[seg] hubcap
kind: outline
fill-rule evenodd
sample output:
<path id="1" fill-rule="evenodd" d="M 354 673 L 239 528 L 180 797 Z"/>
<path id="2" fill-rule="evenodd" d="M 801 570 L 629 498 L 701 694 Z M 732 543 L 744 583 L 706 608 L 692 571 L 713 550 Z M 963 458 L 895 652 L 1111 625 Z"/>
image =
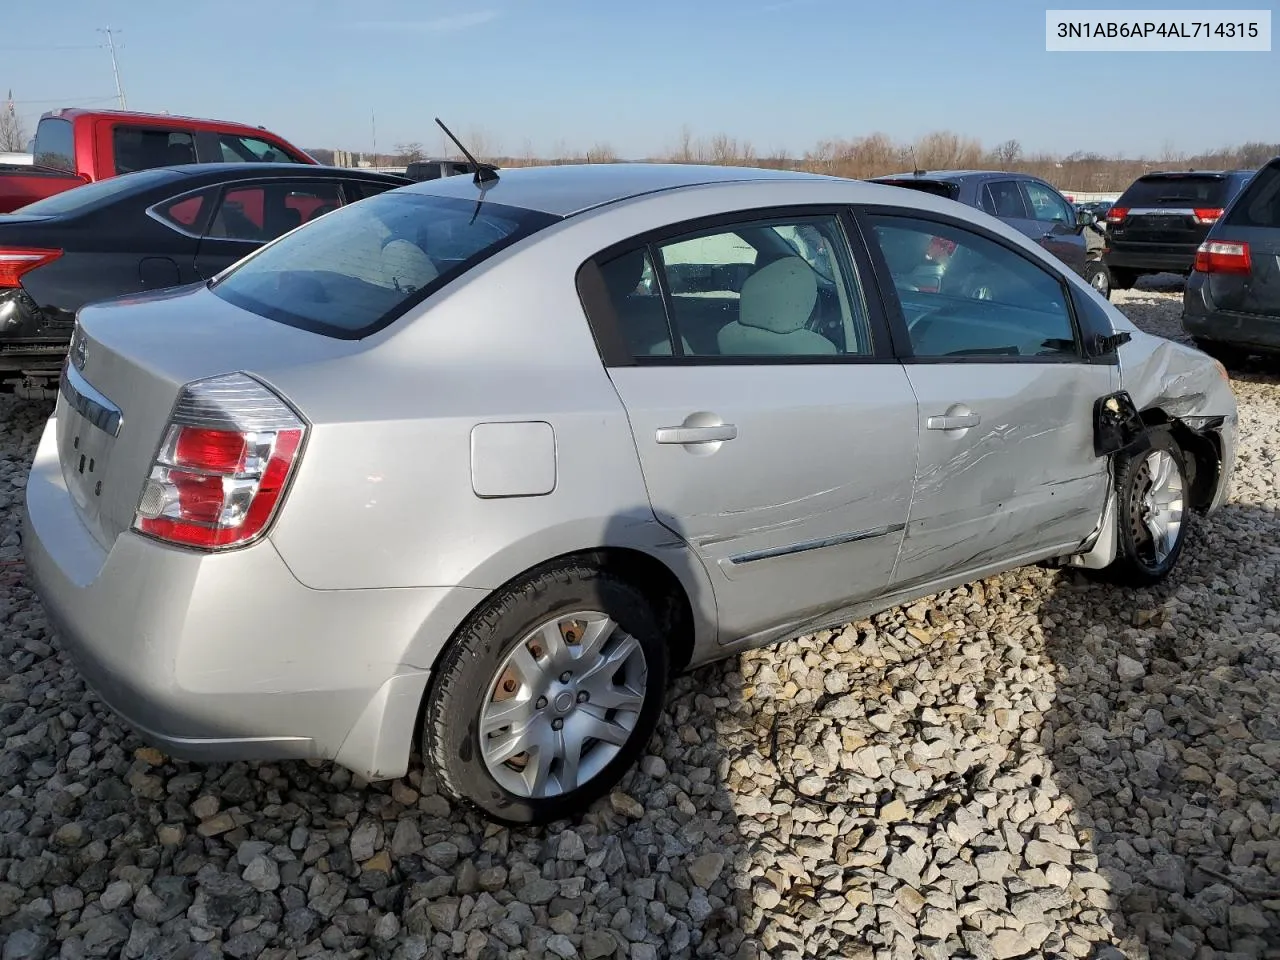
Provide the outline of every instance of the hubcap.
<path id="1" fill-rule="evenodd" d="M 1102 272 L 1096 272 L 1092 278 L 1092 286 L 1099 292 L 1105 295 L 1109 291 L 1109 286 L 1106 274 Z"/>
<path id="2" fill-rule="evenodd" d="M 508 792 L 527 798 L 549 798 L 572 791 L 599 774 L 629 740 L 639 720 L 647 683 L 647 664 L 641 645 L 604 613 L 584 610 L 550 620 L 531 631 L 503 659 L 489 687 L 478 717 L 481 755 L 490 774 Z"/>
<path id="3" fill-rule="evenodd" d="M 1169 557 L 1178 541 L 1182 524 L 1184 484 L 1180 469 L 1172 455 L 1162 450 L 1155 450 L 1148 455 L 1140 468 L 1133 490 L 1133 509 L 1131 513 L 1135 540 L 1144 558 L 1154 566 L 1162 563 Z"/>

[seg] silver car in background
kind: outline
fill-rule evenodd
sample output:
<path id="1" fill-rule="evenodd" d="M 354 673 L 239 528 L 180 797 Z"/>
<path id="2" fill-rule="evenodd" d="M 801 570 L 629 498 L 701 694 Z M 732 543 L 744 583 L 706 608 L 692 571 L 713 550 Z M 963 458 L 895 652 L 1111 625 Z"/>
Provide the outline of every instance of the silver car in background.
<path id="1" fill-rule="evenodd" d="M 182 759 L 329 758 L 373 780 L 405 775 L 415 744 L 442 787 L 497 821 L 531 824 L 570 815 L 613 785 L 647 746 L 671 672 L 854 618 L 1005 569 L 1040 561 L 1075 566 L 1139 587 L 1167 576 L 1184 544 L 1187 511 L 1214 511 L 1224 500 L 1234 458 L 1236 405 L 1221 365 L 1193 349 L 1141 333 L 1072 272 L 1019 233 L 971 207 L 896 187 L 794 173 L 717 167 L 623 164 L 514 169 L 483 183 L 459 175 L 395 190 L 337 211 L 262 248 L 206 285 L 114 301 L 82 310 L 56 406 L 30 470 L 24 548 L 46 610 L 86 680 L 146 738 Z"/>

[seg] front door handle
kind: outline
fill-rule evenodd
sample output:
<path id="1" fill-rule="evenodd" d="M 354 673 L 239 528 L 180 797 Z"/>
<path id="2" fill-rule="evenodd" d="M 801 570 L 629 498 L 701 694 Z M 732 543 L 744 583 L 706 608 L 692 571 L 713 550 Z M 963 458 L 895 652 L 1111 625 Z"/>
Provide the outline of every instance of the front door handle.
<path id="1" fill-rule="evenodd" d="M 971 413 L 970 414 L 935 416 L 930 416 L 927 420 L 927 428 L 931 430 L 954 430 L 970 428 L 979 425 L 981 419 L 979 415 Z"/>
<path id="2" fill-rule="evenodd" d="M 658 428 L 656 432 L 656 441 L 660 444 L 686 444 L 707 443 L 731 440 L 736 438 L 738 434 L 736 424 L 719 424 L 704 426 L 678 426 Z"/>

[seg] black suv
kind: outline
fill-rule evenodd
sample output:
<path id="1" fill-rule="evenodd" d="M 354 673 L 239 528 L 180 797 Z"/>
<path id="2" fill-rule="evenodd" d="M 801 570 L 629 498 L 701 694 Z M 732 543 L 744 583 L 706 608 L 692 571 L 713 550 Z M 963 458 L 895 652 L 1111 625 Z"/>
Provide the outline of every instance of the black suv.
<path id="1" fill-rule="evenodd" d="M 1250 353 L 1280 353 L 1280 156 L 1262 167 L 1212 228 L 1196 254 L 1194 268 L 1185 287 L 1182 325 L 1204 351 L 1228 364 L 1242 360 Z"/>
<path id="2" fill-rule="evenodd" d="M 1092 213 L 1077 210 L 1061 193 L 1044 180 L 1026 174 L 998 171 L 952 170 L 948 171 L 922 171 L 877 177 L 871 181 L 930 193 L 983 210 L 1034 240 L 1087 280 L 1105 297 L 1109 297 L 1111 284 L 1101 260 L 1104 233 L 1096 227 L 1096 218 Z"/>
<path id="3" fill-rule="evenodd" d="M 1193 268 L 1198 248 L 1213 225 L 1251 177 L 1254 171 L 1213 171 L 1156 172 L 1142 176 L 1127 188 L 1106 215 L 1108 242 L 1104 260 L 1110 271 L 1114 289 L 1128 289 L 1142 275 L 1166 272 L 1188 274 Z"/>

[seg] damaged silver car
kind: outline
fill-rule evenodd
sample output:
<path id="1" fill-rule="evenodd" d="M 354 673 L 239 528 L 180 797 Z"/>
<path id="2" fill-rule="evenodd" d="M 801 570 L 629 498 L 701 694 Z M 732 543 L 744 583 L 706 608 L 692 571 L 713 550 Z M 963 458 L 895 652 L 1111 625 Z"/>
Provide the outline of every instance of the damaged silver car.
<path id="1" fill-rule="evenodd" d="M 498 821 L 531 824 L 570 815 L 614 784 L 648 745 L 671 672 L 854 618 L 1018 565 L 1047 562 L 1080 567 L 1136 588 L 1162 580 L 1178 560 L 1190 514 L 1223 504 L 1234 459 L 1237 409 L 1222 366 L 1196 350 L 1141 333 L 1084 282 L 1020 233 L 971 207 L 894 187 L 788 172 L 716 167 L 623 164 L 532 168 L 430 180 L 348 206 L 263 247 L 207 284 L 84 308 L 56 403 L 29 474 L 24 548 L 46 610 L 86 680 L 145 737 L 179 758 L 329 758 L 373 780 L 405 775 L 416 747 L 441 788 Z"/>

